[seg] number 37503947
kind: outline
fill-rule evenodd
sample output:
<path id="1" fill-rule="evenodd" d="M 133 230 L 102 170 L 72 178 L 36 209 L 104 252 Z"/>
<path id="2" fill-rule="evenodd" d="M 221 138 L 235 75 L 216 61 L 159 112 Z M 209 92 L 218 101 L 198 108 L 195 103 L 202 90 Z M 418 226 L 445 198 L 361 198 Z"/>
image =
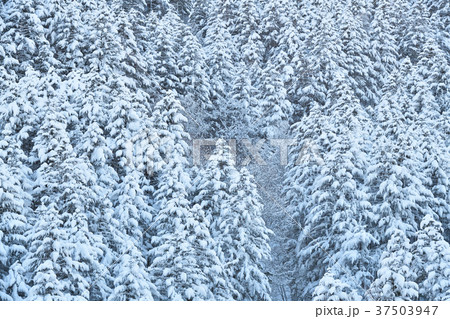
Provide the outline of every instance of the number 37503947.
<path id="1" fill-rule="evenodd" d="M 426 307 L 418 306 L 376 306 L 376 315 L 393 315 L 391 316 L 399 315 L 414 316 L 427 315 L 435 316 L 437 311 L 438 306 L 424 306 Z"/>

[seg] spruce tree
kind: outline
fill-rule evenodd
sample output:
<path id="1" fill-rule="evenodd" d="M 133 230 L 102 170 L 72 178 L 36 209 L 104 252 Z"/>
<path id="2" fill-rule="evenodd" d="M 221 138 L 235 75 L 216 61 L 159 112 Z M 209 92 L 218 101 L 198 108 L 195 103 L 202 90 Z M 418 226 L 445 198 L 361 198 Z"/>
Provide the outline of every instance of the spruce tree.
<path id="1" fill-rule="evenodd" d="M 375 139 L 373 160 L 368 169 L 368 177 L 367 181 L 370 188 L 371 200 L 374 205 L 374 212 L 377 216 L 378 223 L 377 238 L 382 244 L 386 243 L 394 230 L 401 229 L 410 239 L 414 234 L 423 216 L 428 213 L 427 209 L 434 200 L 433 195 L 424 184 L 424 172 L 422 171 L 423 151 L 418 149 L 420 131 L 407 129 L 416 116 L 404 84 L 408 76 L 404 69 L 391 77 L 391 84 L 386 86 L 386 90 L 380 103 L 377 107 L 378 119 L 378 126 L 375 130 Z"/>
<path id="2" fill-rule="evenodd" d="M 416 63 L 428 39 L 433 38 L 434 31 L 433 27 L 430 23 L 429 14 L 428 10 L 425 5 L 423 0 L 417 0 L 409 7 L 407 12 L 404 13 L 405 18 L 402 35 L 399 47 L 399 52 L 401 56 L 410 58 L 413 63 Z"/>
<path id="3" fill-rule="evenodd" d="M 428 214 L 421 221 L 420 229 L 417 233 L 417 240 L 412 244 L 413 262 L 413 268 L 417 277 L 416 282 L 419 286 L 419 296 L 420 300 L 435 300 L 440 301 L 449 300 L 450 296 L 450 273 L 449 269 L 450 257 L 450 246 L 444 239 L 442 234 L 443 230 L 441 223 L 434 220 L 433 216 Z"/>
<path id="4" fill-rule="evenodd" d="M 287 96 L 287 90 L 285 89 L 283 81 L 279 73 L 273 65 L 269 63 L 263 73 L 263 82 L 259 99 L 263 118 L 263 135 L 270 138 L 282 137 L 287 130 L 288 120 L 293 113 L 292 106 Z"/>
<path id="5" fill-rule="evenodd" d="M 374 68 L 377 75 L 378 89 L 380 90 L 388 76 L 398 67 L 399 59 L 399 44 L 395 37 L 395 15 L 392 2 L 386 0 L 382 0 L 377 3 L 370 29 L 371 47 L 370 54 L 374 64 Z"/>
<path id="6" fill-rule="evenodd" d="M 315 174 L 311 176 L 304 171 L 296 183 L 301 182 L 305 183 L 310 195 L 304 198 L 304 202 L 293 207 L 300 215 L 300 221 L 305 228 L 301 231 L 297 248 L 299 260 L 298 267 L 311 282 L 317 283 L 325 272 L 327 266 L 331 266 L 338 260 L 341 268 L 354 272 L 350 277 L 358 277 L 358 282 L 352 282 L 352 290 L 367 287 L 371 280 L 371 257 L 368 249 L 377 241 L 370 232 L 363 229 L 371 227 L 374 222 L 374 216 L 364 184 L 365 171 L 368 161 L 367 150 L 362 137 L 367 136 L 368 117 L 360 103 L 356 98 L 344 79 L 338 76 L 336 80 L 336 88 L 330 92 L 331 97 L 325 105 L 326 111 L 313 120 L 322 123 L 322 131 L 315 134 L 322 134 L 315 140 L 318 144 L 318 149 L 323 159 L 323 164 Z M 318 163 L 306 163 L 298 167 L 313 167 Z M 310 284 L 305 288 L 305 293 L 312 294 L 312 288 Z M 301 154 L 297 153 L 296 162 Z M 324 265 L 318 268 L 317 264 Z M 296 168 L 290 174 L 295 173 Z"/>
<path id="7" fill-rule="evenodd" d="M 216 144 L 216 149 L 214 153 L 209 159 L 205 167 L 200 169 L 198 176 L 194 181 L 195 195 L 194 202 L 199 204 L 204 210 L 208 219 L 211 223 L 211 235 L 217 244 L 216 251 L 225 269 L 233 299 L 240 300 L 266 300 L 270 298 L 266 275 L 262 271 L 262 261 L 269 257 L 268 236 L 271 232 L 266 228 L 260 215 L 261 207 L 260 200 L 252 176 L 245 168 L 241 172 L 236 169 L 231 150 L 224 140 L 219 139 Z"/>
<path id="8" fill-rule="evenodd" d="M 0 300 L 14 300 L 18 297 L 26 297 L 26 286 L 20 285 L 24 280 L 21 273 L 15 274 L 19 277 L 14 278 L 15 271 L 20 271 L 20 261 L 27 250 L 27 242 L 24 235 L 28 227 L 27 219 L 24 213 L 27 212 L 27 205 L 29 195 L 24 191 L 20 183 L 11 172 L 11 168 L 0 159 Z M 15 285 L 15 280 L 20 281 L 18 287 L 19 291 L 11 291 L 10 287 Z"/>
<path id="9" fill-rule="evenodd" d="M 302 89 L 302 93 L 299 102 L 299 115 L 305 114 L 309 113 L 314 102 L 322 106 L 325 104 L 328 95 L 331 89 L 331 86 L 335 79 L 336 74 L 345 72 L 341 67 L 343 64 L 342 60 L 346 55 L 342 50 L 342 43 L 336 25 L 330 13 L 329 13 L 320 18 L 320 26 L 312 32 L 307 40 L 307 45 L 311 45 L 311 50 L 306 58 L 307 60 L 308 69 L 304 69 L 303 72 L 307 78 L 306 82 Z"/>
<path id="10" fill-rule="evenodd" d="M 139 184 L 139 173 L 136 171 L 128 171 L 119 183 L 116 190 L 111 194 L 111 198 L 114 211 L 112 218 L 117 221 L 117 225 L 113 226 L 117 236 L 114 240 L 113 255 L 115 259 L 112 264 L 113 269 L 111 271 L 115 279 L 113 285 L 114 289 L 108 300 L 153 300 L 153 295 L 156 291 L 148 273 L 144 256 L 149 254 L 141 250 L 144 248 L 144 233 L 148 230 L 148 226 L 153 218 L 152 214 L 153 210 L 147 205 L 146 198 Z"/>
<path id="11" fill-rule="evenodd" d="M 210 98 L 212 103 L 211 108 L 207 110 L 208 115 L 206 119 L 210 125 L 213 131 L 223 131 L 227 125 L 221 122 L 221 117 L 226 116 L 229 96 L 235 76 L 236 49 L 234 46 L 234 42 L 224 20 L 220 16 L 213 16 L 207 27 L 205 42 L 206 62 L 208 69 L 208 75 L 210 79 Z"/>
<path id="12" fill-rule="evenodd" d="M 370 41 L 369 36 L 364 27 L 364 23 L 359 16 L 353 15 L 352 8 L 349 3 L 344 5 L 339 20 L 339 27 L 342 34 L 342 47 L 345 54 L 343 61 L 342 67 L 347 70 L 351 87 L 354 91 L 358 99 L 366 106 L 370 108 L 377 102 L 379 98 L 376 85 L 377 83 L 373 80 L 376 76 L 369 54 L 370 50 Z"/>
<path id="13" fill-rule="evenodd" d="M 113 301 L 130 301 L 128 300 L 151 301 L 154 299 L 154 294 L 157 295 L 156 288 L 150 281 L 150 276 L 146 267 L 146 262 L 141 253 L 136 245 L 132 243 L 130 247 L 126 246 L 121 247 L 118 258 L 115 263 L 114 271 L 115 277 L 114 284 L 114 288 L 111 294 L 109 295 L 108 300 Z"/>
<path id="14" fill-rule="evenodd" d="M 357 295 L 353 290 L 352 292 L 350 285 L 343 282 L 338 278 L 336 278 L 333 272 L 330 269 L 322 278 L 317 286 L 314 291 L 313 301 L 350 301 L 361 300 L 361 297 Z"/>
<path id="15" fill-rule="evenodd" d="M 102 276 L 105 270 L 99 261 L 105 249 L 102 237 L 93 234 L 88 224 L 89 217 L 98 213 L 95 206 L 96 200 L 89 187 L 95 183 L 96 177 L 86 159 L 78 159 L 74 155 L 67 129 L 67 121 L 60 107 L 64 94 L 60 92 L 51 100 L 43 123 L 35 138 L 34 151 L 39 161 L 39 167 L 37 171 L 37 185 L 34 191 L 37 209 L 33 217 L 35 221 L 33 226 L 28 233 L 30 248 L 24 259 L 24 267 L 30 279 L 30 292 L 28 298 L 32 300 L 52 299 L 61 300 L 84 300 L 92 298 L 104 297 L 108 290 Z"/>
<path id="16" fill-rule="evenodd" d="M 156 76 L 158 77 L 158 81 L 162 91 L 160 92 L 161 98 L 168 90 L 174 90 L 179 93 L 182 94 L 180 79 L 180 71 L 177 63 L 178 57 L 178 45 L 176 40 L 181 27 L 181 22 L 178 16 L 171 10 L 158 22 L 158 24 L 155 30 L 155 60 Z"/>
<path id="17" fill-rule="evenodd" d="M 256 185 L 253 176 L 245 167 L 240 170 L 240 179 L 238 183 L 230 185 L 229 191 L 232 196 L 229 200 L 229 205 L 224 205 L 217 219 L 213 224 L 219 229 L 220 233 L 216 238 L 217 244 L 221 246 L 221 252 L 224 259 L 225 270 L 232 285 L 239 292 L 239 300 L 270 300 L 270 287 L 268 278 L 264 271 L 263 261 L 270 259 L 270 254 L 269 237 L 272 233 L 266 226 L 261 214 L 262 208 L 261 200 L 258 194 Z"/>
<path id="18" fill-rule="evenodd" d="M 211 93 L 213 102 L 225 98 L 229 91 L 234 75 L 233 64 L 235 60 L 235 50 L 233 41 L 225 23 L 220 16 L 214 16 L 207 27 L 207 31 L 205 41 L 206 60 L 208 67 L 209 75 L 211 79 Z"/>
<path id="19" fill-rule="evenodd" d="M 241 0 L 238 13 L 234 27 L 237 32 L 239 32 L 236 43 L 242 60 L 248 68 L 257 71 L 258 68 L 263 56 L 263 48 L 260 33 L 260 18 L 258 9 L 254 0 Z"/>
<path id="20" fill-rule="evenodd" d="M 417 300 L 418 296 L 418 286 L 414 281 L 415 275 L 411 269 L 412 255 L 410 251 L 410 244 L 404 232 L 400 230 L 395 230 L 392 234 L 386 248 L 381 257 L 380 264 L 380 268 L 377 273 L 377 277 L 370 287 L 370 294 L 378 301 L 400 301 Z"/>
<path id="21" fill-rule="evenodd" d="M 156 105 L 154 127 L 160 135 L 159 147 L 165 161 L 157 175 L 157 185 L 155 194 L 157 213 L 153 227 L 155 235 L 152 239 L 153 248 L 151 252 L 152 260 L 150 271 L 152 277 L 163 300 L 202 300 L 227 299 L 226 292 L 220 263 L 212 250 L 213 244 L 208 231 L 208 222 L 203 215 L 203 211 L 199 207 L 195 209 L 191 208 L 188 193 L 191 185 L 186 154 L 187 145 L 184 140 L 188 135 L 184 131 L 183 124 L 188 120 L 180 113 L 184 110 L 173 92 L 169 92 L 164 99 Z"/>
<path id="22" fill-rule="evenodd" d="M 25 272 L 23 267 L 20 262 L 15 262 L 10 268 L 8 274 L 3 281 L 4 282 L 0 281 L 0 300 L 13 301 L 17 301 L 24 300 L 27 298 L 30 288 L 26 281 Z"/>
<path id="23" fill-rule="evenodd" d="M 178 67 L 180 71 L 180 80 L 183 99 L 187 105 L 194 104 L 190 109 L 198 112 L 202 112 L 211 107 L 209 98 L 210 90 L 210 80 L 208 74 L 207 75 L 206 56 L 204 50 L 201 46 L 196 37 L 191 33 L 191 29 L 188 27 L 184 27 L 182 33 L 182 48 L 179 54 Z"/>
<path id="24" fill-rule="evenodd" d="M 246 137 L 250 135 L 255 134 L 258 129 L 252 126 L 253 121 L 261 118 L 261 109 L 258 104 L 257 91 L 251 80 L 250 71 L 245 68 L 242 61 L 239 65 L 239 70 L 235 75 L 230 92 L 228 101 L 224 100 L 223 103 L 220 114 L 221 130 L 218 135 L 235 137 L 242 136 Z M 241 124 L 246 123 L 245 128 Z"/>
<path id="25" fill-rule="evenodd" d="M 45 34 L 46 32 L 43 21 L 40 19 L 37 4 L 32 0 L 13 0 L 5 4 L 1 13 L 4 21 L 4 26 L 1 38 L 1 42 L 7 44 L 6 48 L 8 56 L 12 58 L 7 60 L 5 65 L 8 71 L 20 76 L 24 74 L 28 67 L 32 67 L 43 72 L 47 72 L 51 67 L 59 64 L 55 59 Z"/>
<path id="26" fill-rule="evenodd" d="M 193 32 L 200 40 L 202 42 L 205 36 L 206 31 L 205 28 L 207 24 L 209 17 L 211 2 L 211 0 L 193 0 L 192 8 L 191 13 L 190 20 L 193 25 Z"/>

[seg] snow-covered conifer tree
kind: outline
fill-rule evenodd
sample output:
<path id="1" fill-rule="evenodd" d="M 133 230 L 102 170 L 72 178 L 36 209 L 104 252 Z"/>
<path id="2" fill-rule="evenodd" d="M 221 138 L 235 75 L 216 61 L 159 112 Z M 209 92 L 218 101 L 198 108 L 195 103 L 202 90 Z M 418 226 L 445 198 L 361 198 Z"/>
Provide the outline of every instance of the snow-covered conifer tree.
<path id="1" fill-rule="evenodd" d="M 356 292 L 352 291 L 351 287 L 347 284 L 339 279 L 340 278 L 335 278 L 334 274 L 330 269 L 322 278 L 319 282 L 318 286 L 314 290 L 313 301 L 350 301 L 361 300 L 361 298 Z"/>
<path id="2" fill-rule="evenodd" d="M 207 73 L 206 58 L 204 50 L 199 43 L 196 37 L 191 33 L 191 29 L 188 27 L 184 27 L 182 33 L 182 48 L 179 54 L 178 67 L 180 71 L 179 79 L 180 77 L 182 96 L 183 100 L 190 104 L 195 103 L 191 108 L 197 112 L 203 112 L 210 107 L 210 102 L 209 98 L 210 90 L 210 81 Z"/>
<path id="3" fill-rule="evenodd" d="M 157 104 L 154 116 L 154 128 L 160 135 L 159 150 L 163 155 L 165 162 L 157 174 L 157 184 L 155 195 L 157 213 L 152 227 L 155 235 L 152 239 L 153 248 L 151 252 L 152 262 L 150 268 L 150 273 L 163 300 L 202 300 L 227 299 L 221 266 L 213 248 L 214 244 L 208 230 L 208 221 L 200 207 L 192 208 L 188 193 L 191 187 L 191 181 L 188 172 L 188 164 L 186 156 L 187 148 L 185 140 L 189 136 L 184 131 L 183 125 L 187 120 L 182 114 L 183 108 L 173 92 L 169 92 L 164 99 Z"/>
<path id="4" fill-rule="evenodd" d="M 416 282 L 419 286 L 419 296 L 420 300 L 431 300 L 442 301 L 450 299 L 450 247 L 443 237 L 443 229 L 440 223 L 434 220 L 433 216 L 429 214 L 425 216 L 422 220 L 420 229 L 417 233 L 417 240 L 412 244 L 413 261 L 412 266 L 417 277 Z"/>
<path id="5" fill-rule="evenodd" d="M 378 1 L 375 11 L 370 30 L 371 46 L 370 54 L 374 64 L 374 68 L 377 75 L 378 89 L 380 90 L 382 87 L 389 74 L 397 68 L 399 63 L 399 44 L 395 36 L 395 22 L 392 2 L 387 0 Z"/>
<path id="6" fill-rule="evenodd" d="M 24 236 L 28 226 L 26 217 L 24 213 L 27 211 L 26 207 L 29 195 L 24 191 L 19 182 L 14 175 L 10 173 L 11 168 L 0 159 L 0 300 L 14 300 L 18 297 L 25 297 L 26 290 L 21 286 L 17 287 L 23 290 L 15 292 L 8 288 L 15 284 L 9 275 L 14 274 L 14 266 L 19 270 L 21 257 L 26 253 L 27 247 L 27 242 Z M 17 280 L 24 281 L 24 279 L 17 277 Z M 15 274 L 22 277 L 21 273 Z"/>
<path id="7" fill-rule="evenodd" d="M 376 301 L 386 301 L 417 300 L 418 296 L 418 286 L 414 281 L 416 274 L 414 274 L 411 268 L 412 264 L 412 255 L 410 251 L 410 244 L 405 234 L 402 230 L 394 230 L 386 248 L 381 257 L 379 270 L 377 272 L 377 277 L 370 287 L 370 294 Z"/>
<path id="8" fill-rule="evenodd" d="M 347 70 L 351 87 L 354 91 L 357 98 L 366 106 L 373 107 L 374 103 L 377 103 L 379 98 L 375 81 L 376 75 L 373 67 L 373 63 L 370 58 L 370 41 L 369 36 L 365 28 L 361 17 L 353 14 L 353 3 L 346 3 L 343 7 L 339 21 L 339 27 L 342 34 L 342 45 L 345 55 L 343 61 L 342 67 Z"/>
<path id="9" fill-rule="evenodd" d="M 95 182 L 96 176 L 86 159 L 75 158 L 67 130 L 67 121 L 62 106 L 64 93 L 59 91 L 50 101 L 44 121 L 35 138 L 34 151 L 39 162 L 39 167 L 37 171 L 37 185 L 34 190 L 36 210 L 33 216 L 33 226 L 28 233 L 30 248 L 24 259 L 23 265 L 30 281 L 31 287 L 28 298 L 32 300 L 83 300 L 94 298 L 104 297 L 108 290 L 103 279 L 106 269 L 100 264 L 100 260 L 105 250 L 102 237 L 92 233 L 88 223 L 89 217 L 98 213 L 95 206 L 96 202 L 95 196 L 89 189 Z"/>
<path id="10" fill-rule="evenodd" d="M 261 214 L 262 206 L 260 198 L 252 174 L 245 168 L 240 169 L 240 178 L 239 182 L 231 184 L 229 190 L 231 197 L 229 200 L 229 206 L 221 209 L 220 214 L 214 222 L 220 233 L 215 238 L 220 247 L 226 273 L 232 285 L 239 293 L 239 300 L 270 300 L 270 289 L 268 277 L 264 272 L 263 261 L 270 259 L 269 235 L 272 233 L 266 226 Z"/>
<path id="11" fill-rule="evenodd" d="M 234 28 L 238 32 L 236 44 L 239 51 L 241 59 L 245 63 L 246 67 L 252 69 L 256 74 L 263 57 L 263 46 L 260 34 L 260 18 L 258 9 L 254 0 L 240 0 L 238 5 L 240 5 Z"/>
<path id="12" fill-rule="evenodd" d="M 197 177 L 194 182 L 196 193 L 194 202 L 200 204 L 205 211 L 208 219 L 211 223 L 211 234 L 217 244 L 216 251 L 225 269 L 230 286 L 233 299 L 244 300 L 264 300 L 270 298 L 267 283 L 267 277 L 262 271 L 262 260 L 268 258 L 268 236 L 270 232 L 266 227 L 260 215 L 261 207 L 260 200 L 251 174 L 245 169 L 240 172 L 235 168 L 235 164 L 231 150 L 224 140 L 219 139 L 216 144 L 216 149 L 214 153 L 209 159 L 205 167 L 200 169 Z"/>
<path id="13" fill-rule="evenodd" d="M 262 115 L 264 119 L 263 124 L 263 134 L 269 138 L 276 138 L 284 135 L 287 130 L 288 120 L 293 113 L 292 106 L 287 96 L 287 90 L 285 89 L 283 81 L 280 74 L 272 64 L 269 63 L 263 73 L 263 82 L 259 99 L 261 106 Z"/>

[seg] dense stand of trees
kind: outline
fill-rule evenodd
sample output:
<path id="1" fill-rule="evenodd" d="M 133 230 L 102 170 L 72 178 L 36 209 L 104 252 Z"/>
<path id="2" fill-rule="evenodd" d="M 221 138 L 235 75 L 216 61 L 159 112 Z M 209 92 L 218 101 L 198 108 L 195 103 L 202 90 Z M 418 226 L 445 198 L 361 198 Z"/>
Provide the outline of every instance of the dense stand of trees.
<path id="1" fill-rule="evenodd" d="M 277 298 L 300 300 L 450 300 L 450 135 L 450 3 L 445 0 L 264 0 L 7 0 L 0 3 L 0 300 L 268 300 Z M 287 137 L 295 139 L 281 185 L 260 184 L 258 177 L 266 167 L 241 167 L 224 138 L 274 138 Z M 218 138 L 212 156 L 200 166 L 192 166 L 192 138 Z M 280 221 L 278 208 L 259 195 L 260 187 L 279 190 L 285 220 Z M 320 159 L 298 161 L 299 155 L 312 144 Z"/>

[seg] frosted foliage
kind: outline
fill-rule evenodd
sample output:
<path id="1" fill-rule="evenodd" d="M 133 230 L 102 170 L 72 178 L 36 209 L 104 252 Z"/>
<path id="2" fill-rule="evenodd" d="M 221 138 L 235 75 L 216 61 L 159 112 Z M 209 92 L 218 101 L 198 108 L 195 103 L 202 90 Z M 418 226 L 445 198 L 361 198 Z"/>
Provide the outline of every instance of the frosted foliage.
<path id="1" fill-rule="evenodd" d="M 0 1 L 0 300 L 90 300 L 95 301 L 162 300 L 450 300 L 449 244 L 450 240 L 450 4 L 444 0 L 302 0 L 257 1 L 253 0 L 7 0 Z"/>

